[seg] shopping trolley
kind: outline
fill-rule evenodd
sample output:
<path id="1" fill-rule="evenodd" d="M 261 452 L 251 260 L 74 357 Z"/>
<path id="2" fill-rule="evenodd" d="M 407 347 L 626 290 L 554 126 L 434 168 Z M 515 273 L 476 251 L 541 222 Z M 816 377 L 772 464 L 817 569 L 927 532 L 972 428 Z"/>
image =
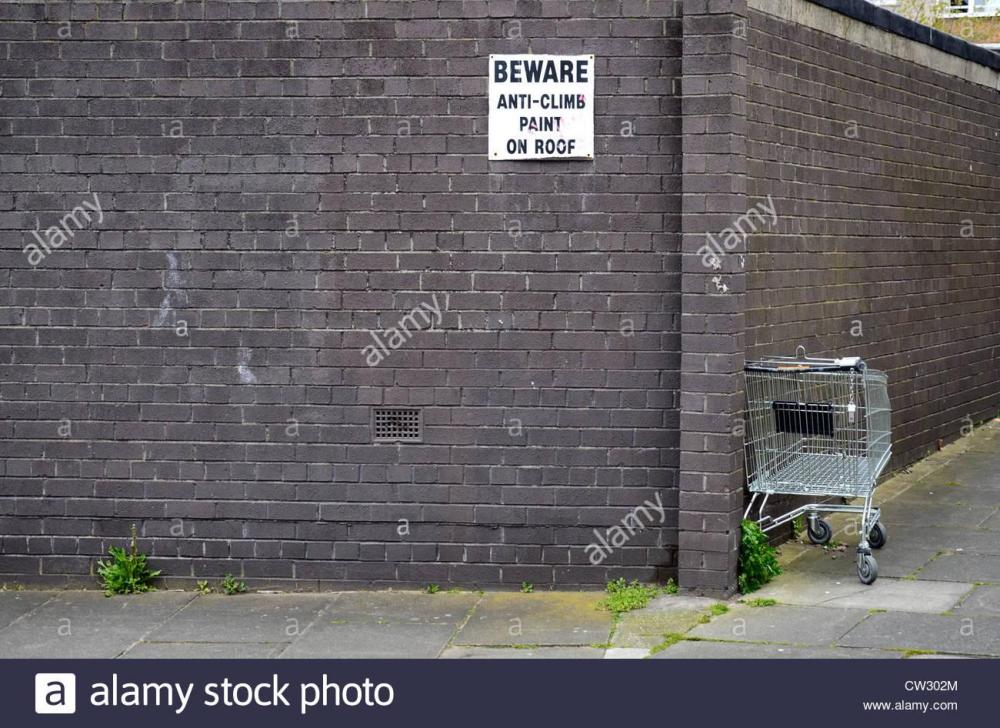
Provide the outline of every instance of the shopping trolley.
<path id="1" fill-rule="evenodd" d="M 752 496 L 743 518 L 749 518 L 756 502 L 761 498 L 756 521 L 765 533 L 806 514 L 808 538 L 815 544 L 829 543 L 833 529 L 819 514 L 834 513 L 861 514 L 860 541 L 857 550 L 857 571 L 862 584 L 871 584 L 877 579 L 877 563 L 870 550 L 883 547 L 888 534 L 880 521 L 880 509 L 871 504 L 876 482 L 891 456 L 891 411 L 885 373 L 868 369 L 859 357 L 828 359 L 807 357 L 804 347 L 799 346 L 794 357 L 777 356 L 747 363 L 744 367 L 747 399 L 745 446 L 748 486 Z M 811 502 L 773 518 L 763 513 L 769 497 L 774 494 L 863 498 L 863 505 Z"/>

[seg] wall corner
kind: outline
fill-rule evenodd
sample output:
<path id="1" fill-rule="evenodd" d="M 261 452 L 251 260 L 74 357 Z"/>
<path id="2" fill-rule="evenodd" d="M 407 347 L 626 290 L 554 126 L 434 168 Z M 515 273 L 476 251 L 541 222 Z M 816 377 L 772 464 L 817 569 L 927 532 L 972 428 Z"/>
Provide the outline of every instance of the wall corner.
<path id="1" fill-rule="evenodd" d="M 747 211 L 746 101 L 747 93 L 747 0 L 685 0 L 683 7 L 682 104 L 682 276 L 679 513 L 679 582 L 682 589 L 725 597 L 735 592 L 744 480 L 740 430 L 737 426 L 743 410 L 742 372 L 744 352 L 745 239 L 731 228 Z"/>

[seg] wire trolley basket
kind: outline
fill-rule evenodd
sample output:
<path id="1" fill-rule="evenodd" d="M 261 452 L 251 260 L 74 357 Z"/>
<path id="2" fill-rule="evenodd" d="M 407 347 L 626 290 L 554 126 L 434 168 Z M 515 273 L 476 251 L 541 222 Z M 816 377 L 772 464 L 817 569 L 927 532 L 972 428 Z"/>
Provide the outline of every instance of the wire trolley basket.
<path id="1" fill-rule="evenodd" d="M 886 530 L 880 522 L 880 509 L 871 505 L 876 482 L 891 457 L 891 414 L 886 374 L 868 368 L 859 357 L 827 359 L 809 357 L 800 345 L 794 357 L 777 356 L 747 363 L 744 368 L 747 399 L 745 446 L 748 486 L 752 496 L 744 517 L 748 519 L 756 503 L 760 500 L 756 521 L 765 533 L 806 514 L 808 538 L 815 544 L 828 544 L 833 531 L 820 513 L 856 513 L 861 515 L 860 540 L 857 551 L 857 573 L 862 583 L 871 584 L 877 579 L 877 563 L 870 550 L 882 548 L 886 541 Z M 771 494 L 864 498 L 860 505 L 811 502 L 775 517 L 763 514 Z"/>

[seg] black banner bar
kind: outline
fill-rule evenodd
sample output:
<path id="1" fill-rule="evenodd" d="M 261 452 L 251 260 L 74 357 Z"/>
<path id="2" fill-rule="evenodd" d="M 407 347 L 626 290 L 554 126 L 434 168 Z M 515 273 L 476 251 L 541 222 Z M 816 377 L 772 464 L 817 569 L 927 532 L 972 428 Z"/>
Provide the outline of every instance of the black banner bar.
<path id="1" fill-rule="evenodd" d="M 761 661 L 604 660 L 586 661 L 528 660 L 351 661 L 91 660 L 0 660 L 5 726 L 76 724 L 111 726 L 219 725 L 217 721 L 239 721 L 239 726 L 274 725 L 276 720 L 302 725 L 398 726 L 417 719 L 419 726 L 515 727 L 559 721 L 553 725 L 610 726 L 633 724 L 717 726 L 730 721 L 794 720 L 811 726 L 841 726 L 854 719 L 870 719 L 880 726 L 958 726 L 995 720 L 998 667 L 996 660 L 813 660 Z M 75 682 L 75 711 L 71 714 L 39 714 L 35 710 L 67 710 L 69 682 Z"/>

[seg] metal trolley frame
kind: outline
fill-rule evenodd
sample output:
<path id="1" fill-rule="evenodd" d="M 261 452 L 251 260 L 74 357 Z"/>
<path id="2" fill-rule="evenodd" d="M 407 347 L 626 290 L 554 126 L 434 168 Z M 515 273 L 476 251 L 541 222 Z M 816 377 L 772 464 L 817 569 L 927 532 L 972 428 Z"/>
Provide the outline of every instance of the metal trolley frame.
<path id="1" fill-rule="evenodd" d="M 753 494 L 743 517 L 747 519 L 760 499 L 756 521 L 765 533 L 806 514 L 808 539 L 816 544 L 829 543 L 833 529 L 819 514 L 850 513 L 860 514 L 861 526 L 857 557 L 858 576 L 863 584 L 872 584 L 877 578 L 877 563 L 870 550 L 882 548 L 888 534 L 880 521 L 880 509 L 871 503 L 877 480 L 891 457 L 891 411 L 885 373 L 868 369 L 859 357 L 828 359 L 809 357 L 800 345 L 794 357 L 776 356 L 747 363 L 744 370 L 747 398 L 745 449 L 748 487 Z M 772 518 L 763 512 L 772 494 L 864 498 L 859 506 L 812 501 Z"/>

